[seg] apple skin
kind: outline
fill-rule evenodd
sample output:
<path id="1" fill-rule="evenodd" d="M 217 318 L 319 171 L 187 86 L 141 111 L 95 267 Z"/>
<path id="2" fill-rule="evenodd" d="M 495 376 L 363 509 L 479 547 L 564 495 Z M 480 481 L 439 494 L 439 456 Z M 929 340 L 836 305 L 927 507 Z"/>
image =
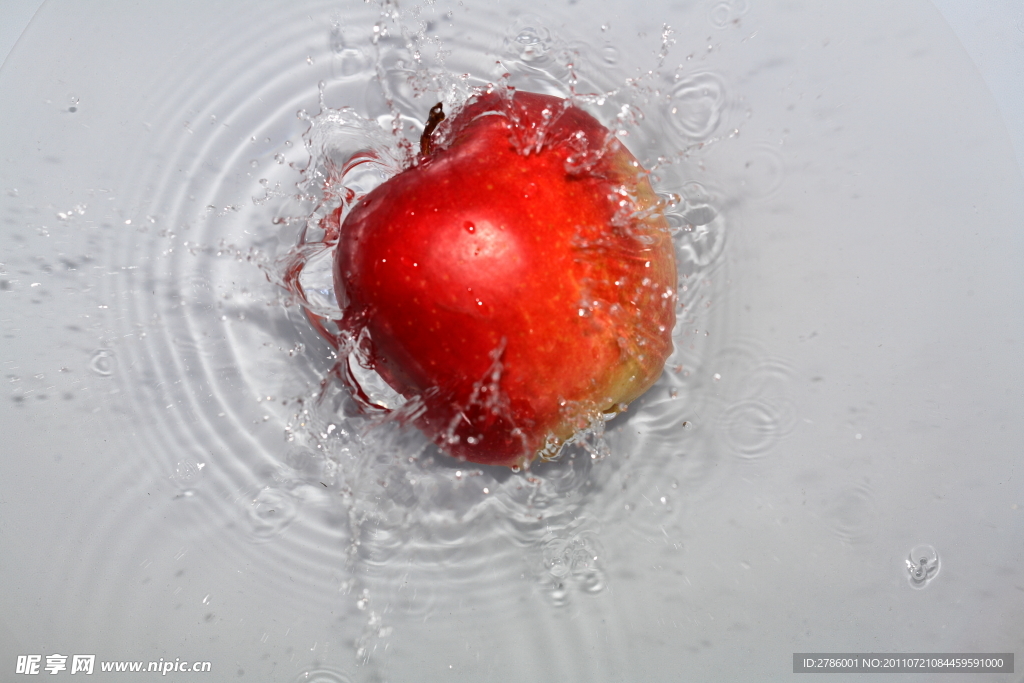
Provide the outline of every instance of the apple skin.
<path id="1" fill-rule="evenodd" d="M 442 140 L 411 166 L 364 196 L 343 219 L 335 259 L 335 289 L 345 312 L 340 326 L 361 343 L 370 364 L 394 390 L 415 401 L 411 419 L 439 446 L 454 457 L 481 464 L 525 467 L 535 456 L 553 457 L 566 440 L 601 414 L 621 411 L 656 381 L 672 348 L 677 278 L 672 240 L 661 207 L 644 171 L 627 149 L 595 118 L 559 97 L 511 91 L 479 93 L 437 131 Z"/>

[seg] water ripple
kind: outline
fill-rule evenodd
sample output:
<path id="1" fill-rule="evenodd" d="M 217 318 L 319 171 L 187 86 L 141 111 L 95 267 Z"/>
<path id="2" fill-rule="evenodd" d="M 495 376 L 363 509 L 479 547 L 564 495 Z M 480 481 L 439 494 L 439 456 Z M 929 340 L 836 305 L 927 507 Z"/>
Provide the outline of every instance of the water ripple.
<path id="1" fill-rule="evenodd" d="M 320 667 L 317 667 L 304 670 L 293 679 L 293 683 L 352 683 L 352 679 L 341 672 L 336 670 Z"/>
<path id="2" fill-rule="evenodd" d="M 727 103 L 725 85 L 720 77 L 713 73 L 699 73 L 684 78 L 675 85 L 670 95 L 670 104 L 671 121 L 677 131 L 687 138 L 693 140 L 705 140 L 717 130 L 721 122 Z"/>
<path id="3" fill-rule="evenodd" d="M 876 534 L 878 521 L 877 500 L 873 488 L 865 484 L 859 484 L 840 491 L 825 502 L 824 507 L 827 520 L 834 534 L 845 543 L 856 544 L 868 542 Z"/>
<path id="4" fill-rule="evenodd" d="M 792 403 L 782 399 L 769 400 L 763 399 L 744 399 L 734 404 L 726 410 L 720 419 L 721 428 L 725 438 L 731 449 L 743 457 L 748 458 L 760 457 L 773 448 L 779 439 L 789 433 L 792 428 L 794 420 L 794 411 Z"/>

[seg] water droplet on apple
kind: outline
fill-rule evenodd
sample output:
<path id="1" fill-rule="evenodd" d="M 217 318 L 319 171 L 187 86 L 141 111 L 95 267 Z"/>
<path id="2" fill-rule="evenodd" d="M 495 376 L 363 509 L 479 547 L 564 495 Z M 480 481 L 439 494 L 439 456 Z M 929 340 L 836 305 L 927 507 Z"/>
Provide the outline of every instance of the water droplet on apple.
<path id="1" fill-rule="evenodd" d="M 465 230 L 470 233 L 475 233 L 476 228 L 474 224 L 470 221 L 466 221 L 464 225 Z"/>

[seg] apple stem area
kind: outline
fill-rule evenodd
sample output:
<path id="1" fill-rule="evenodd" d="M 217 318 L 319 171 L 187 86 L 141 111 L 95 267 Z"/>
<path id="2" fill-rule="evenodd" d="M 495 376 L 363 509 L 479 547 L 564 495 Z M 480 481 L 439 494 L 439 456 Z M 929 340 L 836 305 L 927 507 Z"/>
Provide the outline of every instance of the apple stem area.
<path id="1" fill-rule="evenodd" d="M 430 109 L 428 116 L 423 132 L 420 139 L 420 147 L 421 155 L 428 156 L 431 152 L 433 147 L 432 138 L 433 132 L 440 123 L 445 120 L 446 116 L 443 110 L 443 103 L 439 102 Z"/>

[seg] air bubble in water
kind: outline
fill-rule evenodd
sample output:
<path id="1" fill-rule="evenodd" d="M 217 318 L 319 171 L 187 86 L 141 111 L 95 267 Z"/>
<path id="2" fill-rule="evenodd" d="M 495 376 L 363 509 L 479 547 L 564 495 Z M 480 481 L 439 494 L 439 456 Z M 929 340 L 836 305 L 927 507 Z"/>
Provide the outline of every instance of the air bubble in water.
<path id="1" fill-rule="evenodd" d="M 550 31 L 544 27 L 539 17 L 528 15 L 521 18 L 512 25 L 506 35 L 505 42 L 506 52 L 526 62 L 536 62 L 545 59 L 551 50 L 552 44 Z"/>
<path id="2" fill-rule="evenodd" d="M 746 0 L 731 0 L 715 3 L 709 11 L 708 18 L 711 24 L 717 28 L 726 28 L 731 24 L 737 23 L 742 15 L 749 9 Z"/>
<path id="3" fill-rule="evenodd" d="M 94 352 L 89 363 L 89 367 L 91 371 L 100 376 L 106 377 L 112 375 L 115 367 L 115 357 L 111 350 L 101 349 Z"/>
<path id="4" fill-rule="evenodd" d="M 917 589 L 923 588 L 939 574 L 939 557 L 934 547 L 927 544 L 920 544 L 911 550 L 906 560 L 906 566 L 909 575 L 908 579 L 911 587 Z"/>

